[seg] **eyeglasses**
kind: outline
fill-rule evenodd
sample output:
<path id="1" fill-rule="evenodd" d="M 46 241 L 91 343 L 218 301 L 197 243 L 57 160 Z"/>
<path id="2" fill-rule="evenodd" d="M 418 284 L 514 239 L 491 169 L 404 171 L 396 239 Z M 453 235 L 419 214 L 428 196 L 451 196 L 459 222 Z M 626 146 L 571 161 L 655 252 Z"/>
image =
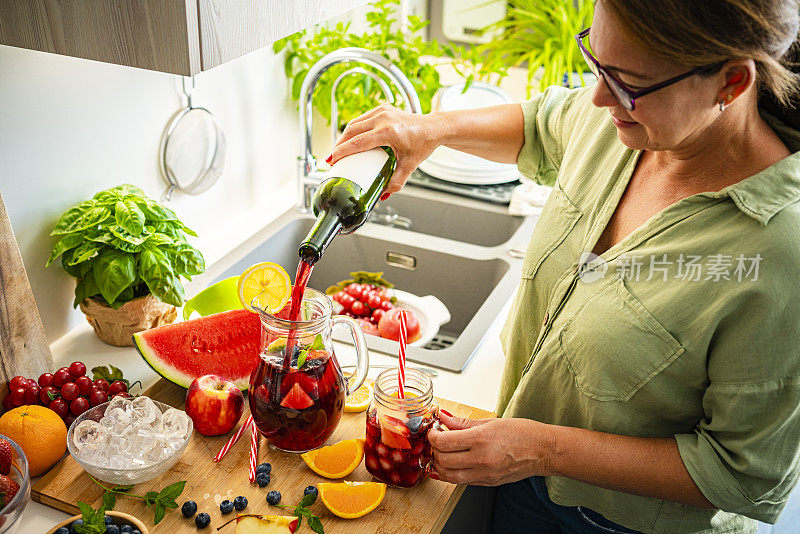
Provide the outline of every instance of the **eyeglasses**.
<path id="1" fill-rule="evenodd" d="M 585 45 L 584 40 L 589 34 L 591 28 L 587 28 L 575 36 L 577 42 L 582 55 L 592 73 L 598 78 L 602 78 L 617 101 L 628 111 L 634 111 L 636 99 L 673 84 L 696 74 L 713 71 L 720 68 L 725 62 L 719 62 L 699 67 L 651 86 L 636 90 L 630 88 L 602 66 Z"/>

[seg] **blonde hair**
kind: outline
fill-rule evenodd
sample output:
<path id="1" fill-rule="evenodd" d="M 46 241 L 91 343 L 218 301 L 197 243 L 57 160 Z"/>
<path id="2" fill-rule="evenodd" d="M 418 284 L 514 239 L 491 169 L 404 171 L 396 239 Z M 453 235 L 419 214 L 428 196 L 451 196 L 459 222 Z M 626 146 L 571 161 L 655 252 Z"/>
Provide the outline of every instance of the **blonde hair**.
<path id="1" fill-rule="evenodd" d="M 756 66 L 756 80 L 760 93 L 784 107 L 789 107 L 796 100 L 800 78 L 796 72 L 799 46 L 797 41 L 800 24 L 798 0 L 659 0 L 656 4 L 651 0 L 601 0 L 623 25 L 631 37 L 659 56 L 693 68 L 737 58 L 752 58 Z"/>

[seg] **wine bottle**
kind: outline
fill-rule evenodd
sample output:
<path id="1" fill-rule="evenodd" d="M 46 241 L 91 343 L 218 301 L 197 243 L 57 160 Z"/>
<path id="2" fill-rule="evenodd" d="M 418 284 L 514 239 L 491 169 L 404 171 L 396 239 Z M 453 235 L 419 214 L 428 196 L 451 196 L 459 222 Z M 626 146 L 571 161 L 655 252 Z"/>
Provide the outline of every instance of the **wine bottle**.
<path id="1" fill-rule="evenodd" d="M 381 147 L 344 157 L 335 163 L 327 173 L 327 177 L 316 190 L 312 202 L 313 213 L 318 218 L 299 248 L 300 258 L 308 263 L 313 265 L 322 255 L 335 236 L 339 234 L 348 234 L 354 231 L 364 223 L 389 181 L 395 169 L 396 159 L 390 147 Z"/>

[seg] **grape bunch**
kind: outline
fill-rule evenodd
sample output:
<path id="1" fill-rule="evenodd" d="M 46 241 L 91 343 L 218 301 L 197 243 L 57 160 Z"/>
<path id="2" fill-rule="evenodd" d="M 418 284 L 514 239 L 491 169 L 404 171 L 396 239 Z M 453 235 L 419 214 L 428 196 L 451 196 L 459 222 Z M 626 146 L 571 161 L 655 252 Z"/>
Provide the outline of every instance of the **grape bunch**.
<path id="1" fill-rule="evenodd" d="M 385 287 L 368 284 L 351 283 L 343 290 L 329 296 L 343 308 L 338 313 L 355 318 L 364 318 L 369 320 L 373 325 L 377 325 L 384 313 L 394 308 L 389 290 Z"/>
<path id="2" fill-rule="evenodd" d="M 54 373 L 44 373 L 36 380 L 15 375 L 9 382 L 10 393 L 3 399 L 3 410 L 7 411 L 22 405 L 42 405 L 52 410 L 62 418 L 67 426 L 78 416 L 90 408 L 108 401 L 111 397 L 119 395 L 128 396 L 128 387 L 124 381 L 118 380 L 111 383 L 102 378 L 93 380 L 86 375 L 86 365 L 81 362 L 74 362 L 68 367 L 62 367 Z"/>

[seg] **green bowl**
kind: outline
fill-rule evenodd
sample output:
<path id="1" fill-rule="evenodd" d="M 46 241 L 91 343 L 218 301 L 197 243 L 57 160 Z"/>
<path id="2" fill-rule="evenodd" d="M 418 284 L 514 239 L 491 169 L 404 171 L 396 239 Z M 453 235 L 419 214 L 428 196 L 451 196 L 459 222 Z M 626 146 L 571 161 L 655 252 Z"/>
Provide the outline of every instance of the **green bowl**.
<path id="1" fill-rule="evenodd" d="M 238 294 L 238 284 L 239 276 L 237 275 L 222 280 L 208 287 L 186 302 L 183 309 L 183 317 L 187 321 L 195 310 L 201 316 L 205 316 L 221 312 L 244 308 L 239 299 Z"/>

